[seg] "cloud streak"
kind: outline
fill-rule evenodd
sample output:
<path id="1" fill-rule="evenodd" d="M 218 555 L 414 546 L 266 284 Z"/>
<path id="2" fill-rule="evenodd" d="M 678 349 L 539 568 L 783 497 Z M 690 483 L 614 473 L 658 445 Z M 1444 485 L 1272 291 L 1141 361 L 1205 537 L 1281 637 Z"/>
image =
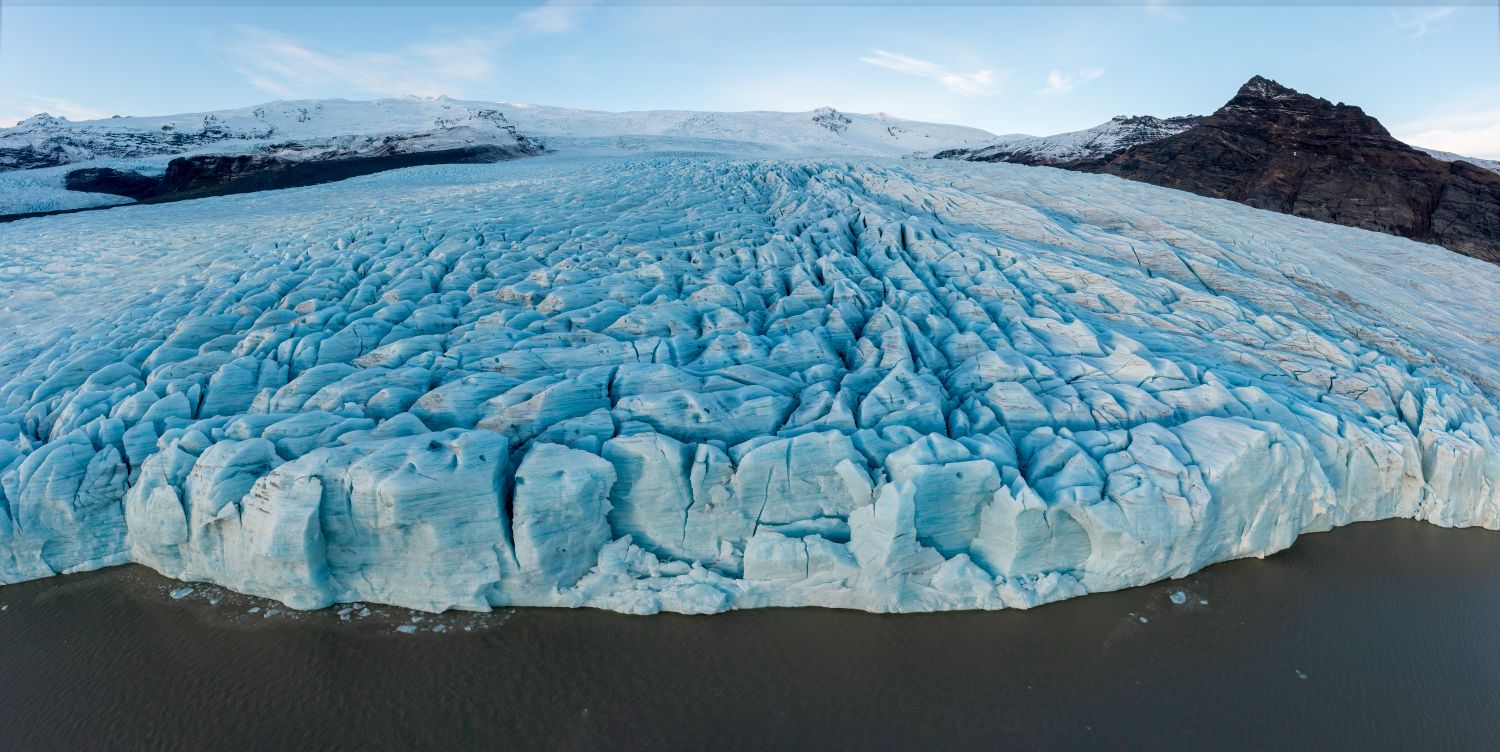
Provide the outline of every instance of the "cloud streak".
<path id="1" fill-rule="evenodd" d="M 1148 15 L 1175 23 L 1185 22 L 1188 17 L 1168 0 L 1146 0 L 1144 8 Z"/>
<path id="2" fill-rule="evenodd" d="M 254 86 L 279 97 L 325 96 L 332 92 L 346 91 L 377 95 L 418 95 L 461 94 L 466 86 L 494 78 L 496 71 L 493 55 L 500 40 L 492 37 L 472 36 L 415 44 L 392 52 L 374 52 L 328 48 L 316 49 L 293 37 L 254 27 L 238 27 L 233 37 L 221 41 L 220 52 L 225 62 Z"/>
<path id="3" fill-rule="evenodd" d="M 1066 74 L 1060 70 L 1054 70 L 1050 72 L 1042 89 L 1038 90 L 1038 94 L 1045 96 L 1062 96 L 1070 93 L 1080 84 L 1101 77 L 1106 72 L 1101 68 L 1083 68 L 1072 74 Z"/>
<path id="4" fill-rule="evenodd" d="M 1424 9 L 1409 15 L 1392 9 L 1391 14 L 1395 32 L 1408 33 L 1413 37 L 1417 38 L 1442 29 L 1445 25 L 1444 21 L 1456 12 L 1458 8 L 1450 7 Z"/>
<path id="5" fill-rule="evenodd" d="M 584 15 L 589 9 L 589 5 L 582 2 L 566 2 L 554 0 L 520 14 L 517 19 L 520 30 L 534 34 L 558 34 L 576 31 L 580 26 Z"/>
<path id="6" fill-rule="evenodd" d="M 494 85 L 499 79 L 498 55 L 507 44 L 530 37 L 568 33 L 577 30 L 588 7 L 575 2 L 544 4 L 518 14 L 508 27 L 441 36 L 388 51 L 371 51 L 312 46 L 293 36 L 251 26 L 235 27 L 233 34 L 215 41 L 222 60 L 255 87 L 280 97 L 319 97 L 342 92 L 381 96 L 417 95 L 422 96 L 451 95 L 460 96 L 480 85 Z"/>
<path id="7" fill-rule="evenodd" d="M 950 91 L 969 97 L 993 95 L 998 85 L 995 73 L 988 69 L 969 74 L 961 74 L 950 71 L 938 64 L 883 50 L 876 49 L 869 55 L 858 58 L 865 63 L 909 75 L 935 80 Z"/>

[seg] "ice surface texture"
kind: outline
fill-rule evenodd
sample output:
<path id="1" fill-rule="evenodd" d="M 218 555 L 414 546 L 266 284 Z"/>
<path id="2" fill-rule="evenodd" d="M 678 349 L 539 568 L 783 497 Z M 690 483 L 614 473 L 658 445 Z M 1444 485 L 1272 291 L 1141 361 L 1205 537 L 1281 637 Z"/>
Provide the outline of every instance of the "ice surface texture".
<path id="1" fill-rule="evenodd" d="M 320 187 L 15 222 L 0 242 L 0 583 L 134 560 L 181 580 L 214 582 L 306 609 L 356 599 L 437 611 L 514 604 L 590 606 L 640 613 L 808 604 L 886 611 L 1016 607 L 1184 575 L 1215 561 L 1278 552 L 1303 533 L 1361 520 L 1408 516 L 1446 525 L 1500 526 L 1497 411 L 1500 269 L 1430 246 L 1103 177 L 1001 164 L 546 157 L 503 164 L 417 168 Z"/>

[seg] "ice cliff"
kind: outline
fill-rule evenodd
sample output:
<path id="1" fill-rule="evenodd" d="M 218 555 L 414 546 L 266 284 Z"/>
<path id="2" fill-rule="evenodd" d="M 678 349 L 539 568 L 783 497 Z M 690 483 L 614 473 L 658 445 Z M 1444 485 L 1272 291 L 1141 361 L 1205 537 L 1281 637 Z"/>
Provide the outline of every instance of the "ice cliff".
<path id="1" fill-rule="evenodd" d="M 638 613 L 802 605 L 893 611 L 1017 607 L 1184 575 L 1215 561 L 1277 552 L 1305 533 L 1363 520 L 1408 516 L 1448 525 L 1500 527 L 1500 414 L 1492 397 L 1500 380 L 1500 269 L 1429 246 L 1104 177 L 1004 165 L 875 161 L 567 158 L 554 156 L 503 164 L 417 168 L 318 187 L 14 222 L 0 241 L 0 583 L 135 561 L 182 580 L 209 581 L 306 609 L 360 599 L 435 611 L 522 604 L 600 607 Z"/>

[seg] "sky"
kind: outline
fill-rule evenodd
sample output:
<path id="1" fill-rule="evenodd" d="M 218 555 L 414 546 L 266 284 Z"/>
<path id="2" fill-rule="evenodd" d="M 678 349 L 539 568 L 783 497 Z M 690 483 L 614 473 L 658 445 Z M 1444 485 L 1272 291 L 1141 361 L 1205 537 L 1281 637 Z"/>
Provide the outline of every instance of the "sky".
<path id="1" fill-rule="evenodd" d="M 7 0 L 0 8 L 0 126 L 42 111 L 74 119 L 191 112 L 244 106 L 276 99 L 426 95 L 599 109 L 808 110 L 821 106 L 972 126 L 995 132 L 1042 135 L 1085 128 L 1121 114 L 1208 114 L 1255 73 L 1308 93 L 1361 106 L 1407 142 L 1478 157 L 1500 158 L 1500 14 L 1495 2 L 1461 7 L 1365 5 L 1224 5 L 1189 0 L 1053 6 L 994 3 L 934 7 L 881 1 L 809 5 L 743 0 L 729 6 L 662 0 L 483 6 L 358 5 L 348 0 L 323 0 L 307 7 L 285 0 L 268 5 L 145 5 L 127 0 Z"/>

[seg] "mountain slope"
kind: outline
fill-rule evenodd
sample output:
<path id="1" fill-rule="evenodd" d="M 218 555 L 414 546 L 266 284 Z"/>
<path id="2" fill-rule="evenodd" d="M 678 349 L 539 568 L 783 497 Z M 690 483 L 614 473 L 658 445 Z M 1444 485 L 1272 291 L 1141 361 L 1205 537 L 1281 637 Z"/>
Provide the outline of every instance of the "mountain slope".
<path id="1" fill-rule="evenodd" d="M 1069 165 L 1073 169 L 1110 174 L 1323 221 L 1371 229 L 1433 243 L 1483 259 L 1500 262 L 1500 175 L 1464 161 L 1445 162 L 1395 139 L 1378 121 L 1356 107 L 1314 98 L 1258 76 L 1248 81 L 1226 105 L 1187 131 L 1110 155 Z"/>
<path id="2" fill-rule="evenodd" d="M 1471 157 L 1439 150 L 1417 147 L 1422 151 L 1435 158 L 1445 162 L 1465 161 L 1491 171 L 1500 173 L 1500 160 L 1494 160 Z"/>
<path id="3" fill-rule="evenodd" d="M 911 161 L 566 158 L 561 155 L 489 165 L 420 167 L 311 188 L 20 221 L 0 233 L 0 272 L 7 286 L 0 343 L 0 583 L 133 560 L 180 579 L 215 582 L 305 608 L 361 599 L 433 610 L 515 604 L 600 607 L 635 613 L 810 605 L 893 611 L 1018 607 L 1185 574 L 1215 561 L 1280 551 L 1302 533 L 1386 516 L 1500 528 L 1500 316 L 1500 268 L 1395 237 L 1291 217 L 1107 177 L 1000 164 Z"/>
<path id="4" fill-rule="evenodd" d="M 1158 118 L 1150 116 L 1118 116 L 1105 123 L 1088 129 L 1043 137 L 1027 136 L 1003 137 L 991 145 L 975 148 L 946 150 L 933 154 L 934 158 L 990 162 L 1002 162 L 1041 166 L 1063 166 L 1080 160 L 1098 157 L 1185 131 L 1203 120 L 1197 116 Z"/>

